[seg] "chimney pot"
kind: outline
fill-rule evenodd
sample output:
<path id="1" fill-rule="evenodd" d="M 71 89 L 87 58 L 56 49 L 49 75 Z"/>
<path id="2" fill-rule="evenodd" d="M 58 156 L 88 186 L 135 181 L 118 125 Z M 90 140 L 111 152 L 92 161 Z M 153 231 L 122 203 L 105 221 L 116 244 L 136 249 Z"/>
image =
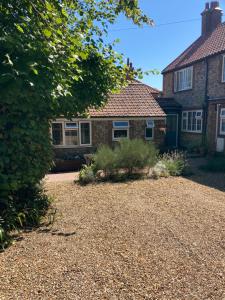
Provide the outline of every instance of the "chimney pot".
<path id="1" fill-rule="evenodd" d="M 213 9 L 219 7 L 219 2 L 217 1 L 212 1 L 211 3 L 211 7 L 209 8 Z"/>
<path id="2" fill-rule="evenodd" d="M 222 22 L 222 18 L 223 12 L 221 8 L 220 9 L 219 1 L 211 1 L 209 5 L 208 1 L 205 6 L 205 9 L 202 14 L 202 35 L 206 35 L 210 33 L 216 29 Z"/>

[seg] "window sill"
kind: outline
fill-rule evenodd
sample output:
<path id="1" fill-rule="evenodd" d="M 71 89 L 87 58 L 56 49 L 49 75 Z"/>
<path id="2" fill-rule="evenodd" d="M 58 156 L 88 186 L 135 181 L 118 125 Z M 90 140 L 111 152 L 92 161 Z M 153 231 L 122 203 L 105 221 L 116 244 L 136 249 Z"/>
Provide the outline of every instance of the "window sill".
<path id="1" fill-rule="evenodd" d="M 74 149 L 81 148 L 92 147 L 92 145 L 53 145 L 53 148 L 60 149 Z"/>
<path id="2" fill-rule="evenodd" d="M 187 89 L 178 91 L 174 91 L 174 94 L 178 94 L 183 92 L 192 91 L 193 89 L 194 88 L 191 88 Z"/>
<path id="3" fill-rule="evenodd" d="M 185 130 L 181 130 L 181 132 L 186 133 L 200 134 L 202 134 L 202 131 L 191 131 Z"/>

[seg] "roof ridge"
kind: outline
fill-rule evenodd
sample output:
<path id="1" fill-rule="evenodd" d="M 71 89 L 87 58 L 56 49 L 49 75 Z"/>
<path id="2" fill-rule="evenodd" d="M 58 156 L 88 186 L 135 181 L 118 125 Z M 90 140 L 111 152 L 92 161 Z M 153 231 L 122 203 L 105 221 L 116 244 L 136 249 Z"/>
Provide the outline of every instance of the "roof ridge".
<path id="1" fill-rule="evenodd" d="M 206 58 L 220 53 L 225 52 L 225 22 L 223 22 L 213 31 L 208 34 L 204 36 L 199 37 L 167 66 L 167 67 L 163 69 L 162 74 L 165 73 L 170 72 L 176 69 L 184 67 Z"/>

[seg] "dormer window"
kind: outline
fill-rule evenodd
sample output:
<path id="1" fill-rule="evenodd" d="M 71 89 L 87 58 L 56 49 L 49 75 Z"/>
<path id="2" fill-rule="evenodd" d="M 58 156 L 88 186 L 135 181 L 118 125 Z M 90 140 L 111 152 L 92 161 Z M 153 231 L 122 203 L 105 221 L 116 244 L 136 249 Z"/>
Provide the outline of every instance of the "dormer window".
<path id="1" fill-rule="evenodd" d="M 192 89 L 193 81 L 193 67 L 188 67 L 175 72 L 174 75 L 174 91 L 176 92 L 183 91 L 187 90 Z"/>
<path id="2" fill-rule="evenodd" d="M 223 57 L 222 71 L 222 82 L 225 82 L 225 54 Z"/>

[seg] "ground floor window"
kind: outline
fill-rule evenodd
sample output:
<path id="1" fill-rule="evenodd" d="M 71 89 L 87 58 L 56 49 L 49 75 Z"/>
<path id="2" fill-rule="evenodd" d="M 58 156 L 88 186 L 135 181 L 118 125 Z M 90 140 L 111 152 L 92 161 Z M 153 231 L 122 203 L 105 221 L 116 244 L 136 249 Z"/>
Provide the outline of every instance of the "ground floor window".
<path id="1" fill-rule="evenodd" d="M 151 140 L 153 139 L 154 131 L 155 123 L 154 125 L 154 120 L 147 120 L 146 122 L 145 135 L 145 139 L 147 140 Z"/>
<path id="2" fill-rule="evenodd" d="M 73 122 L 65 121 L 61 121 L 57 122 L 53 122 L 52 125 L 52 141 L 53 145 L 58 146 L 84 146 L 91 145 L 91 122 L 87 121 Z"/>
<path id="3" fill-rule="evenodd" d="M 182 131 L 187 132 L 201 133 L 202 131 L 203 113 L 203 111 L 201 110 L 195 110 L 191 111 L 183 111 L 182 114 Z"/>
<path id="4" fill-rule="evenodd" d="M 225 108 L 223 108 L 221 109 L 220 118 L 220 134 L 223 134 L 224 136 L 225 132 Z"/>
<path id="5" fill-rule="evenodd" d="M 114 121 L 113 124 L 112 139 L 116 141 L 125 138 L 129 138 L 129 121 Z"/>

